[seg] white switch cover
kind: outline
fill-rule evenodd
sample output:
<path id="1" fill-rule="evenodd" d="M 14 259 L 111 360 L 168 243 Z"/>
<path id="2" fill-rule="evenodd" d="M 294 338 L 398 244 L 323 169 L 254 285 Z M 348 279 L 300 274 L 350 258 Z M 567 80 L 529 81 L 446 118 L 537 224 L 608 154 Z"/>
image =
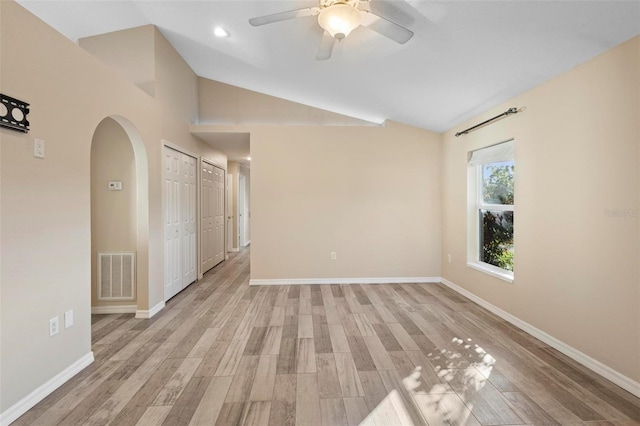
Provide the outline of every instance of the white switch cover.
<path id="1" fill-rule="evenodd" d="M 70 328 L 74 323 L 73 310 L 68 310 L 70 311 L 66 311 L 64 315 L 65 329 Z"/>
<path id="2" fill-rule="evenodd" d="M 331 260 L 335 260 L 337 259 L 337 255 L 336 252 L 331 252 L 330 255 Z"/>
<path id="3" fill-rule="evenodd" d="M 45 144 L 44 140 L 38 139 L 34 139 L 34 157 L 44 159 L 45 157 Z"/>
<path id="4" fill-rule="evenodd" d="M 112 191 L 118 191 L 122 190 L 122 182 L 120 181 L 110 181 L 108 185 L 109 190 Z"/>

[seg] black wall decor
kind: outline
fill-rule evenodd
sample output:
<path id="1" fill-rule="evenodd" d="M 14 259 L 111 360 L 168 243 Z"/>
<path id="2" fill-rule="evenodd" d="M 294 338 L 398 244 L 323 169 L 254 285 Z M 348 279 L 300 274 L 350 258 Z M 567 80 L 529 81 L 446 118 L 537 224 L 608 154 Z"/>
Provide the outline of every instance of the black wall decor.
<path id="1" fill-rule="evenodd" d="M 29 130 L 29 123 L 27 119 L 27 116 L 29 112 L 29 104 L 3 94 L 0 94 L 0 126 L 27 133 Z"/>

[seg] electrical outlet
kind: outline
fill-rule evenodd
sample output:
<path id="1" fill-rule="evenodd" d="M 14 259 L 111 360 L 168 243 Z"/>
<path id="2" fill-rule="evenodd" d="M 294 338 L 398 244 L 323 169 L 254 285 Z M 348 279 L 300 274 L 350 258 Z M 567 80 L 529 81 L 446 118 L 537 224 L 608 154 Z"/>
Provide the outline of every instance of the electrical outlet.
<path id="1" fill-rule="evenodd" d="M 336 252 L 331 252 L 330 255 L 330 259 L 332 260 L 336 260 L 337 258 Z"/>
<path id="2" fill-rule="evenodd" d="M 55 317 L 50 319 L 49 322 L 49 326 L 50 336 L 52 336 L 56 335 L 59 331 L 59 317 L 57 316 Z"/>
<path id="3" fill-rule="evenodd" d="M 448 254 L 447 259 L 448 259 L 448 263 L 451 263 L 452 262 L 452 258 L 451 254 Z"/>
<path id="4" fill-rule="evenodd" d="M 74 325 L 74 321 L 73 310 L 70 310 L 66 312 L 65 311 L 64 318 L 65 329 L 69 328 Z"/>

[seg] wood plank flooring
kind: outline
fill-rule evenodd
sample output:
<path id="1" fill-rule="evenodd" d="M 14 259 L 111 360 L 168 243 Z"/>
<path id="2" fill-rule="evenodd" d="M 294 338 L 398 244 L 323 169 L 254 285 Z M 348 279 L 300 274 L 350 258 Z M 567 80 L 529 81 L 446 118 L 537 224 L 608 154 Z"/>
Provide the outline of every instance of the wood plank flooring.
<path id="1" fill-rule="evenodd" d="M 640 400 L 482 308 L 439 284 L 383 285 L 320 285 L 249 287 L 249 251 L 244 251 L 231 257 L 167 303 L 166 308 L 151 320 L 137 320 L 131 314 L 92 316 L 92 339 L 95 362 L 16 421 L 14 425 L 301 425 L 389 426 L 400 425 L 636 425 L 640 424 Z"/>

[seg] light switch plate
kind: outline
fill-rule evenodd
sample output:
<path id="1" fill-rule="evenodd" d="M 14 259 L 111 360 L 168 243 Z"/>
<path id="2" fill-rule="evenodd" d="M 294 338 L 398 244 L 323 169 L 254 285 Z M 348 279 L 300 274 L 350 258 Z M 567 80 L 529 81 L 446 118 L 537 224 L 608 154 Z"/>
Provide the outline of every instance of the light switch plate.
<path id="1" fill-rule="evenodd" d="M 34 139 L 34 157 L 44 159 L 45 157 L 45 144 L 44 140 L 38 139 Z"/>
<path id="2" fill-rule="evenodd" d="M 110 181 L 108 185 L 108 189 L 111 191 L 118 191 L 122 190 L 122 182 L 120 181 Z"/>
<path id="3" fill-rule="evenodd" d="M 68 310 L 70 311 L 66 311 L 64 315 L 64 321 L 65 329 L 66 329 L 74 325 L 74 321 L 73 310 Z"/>

